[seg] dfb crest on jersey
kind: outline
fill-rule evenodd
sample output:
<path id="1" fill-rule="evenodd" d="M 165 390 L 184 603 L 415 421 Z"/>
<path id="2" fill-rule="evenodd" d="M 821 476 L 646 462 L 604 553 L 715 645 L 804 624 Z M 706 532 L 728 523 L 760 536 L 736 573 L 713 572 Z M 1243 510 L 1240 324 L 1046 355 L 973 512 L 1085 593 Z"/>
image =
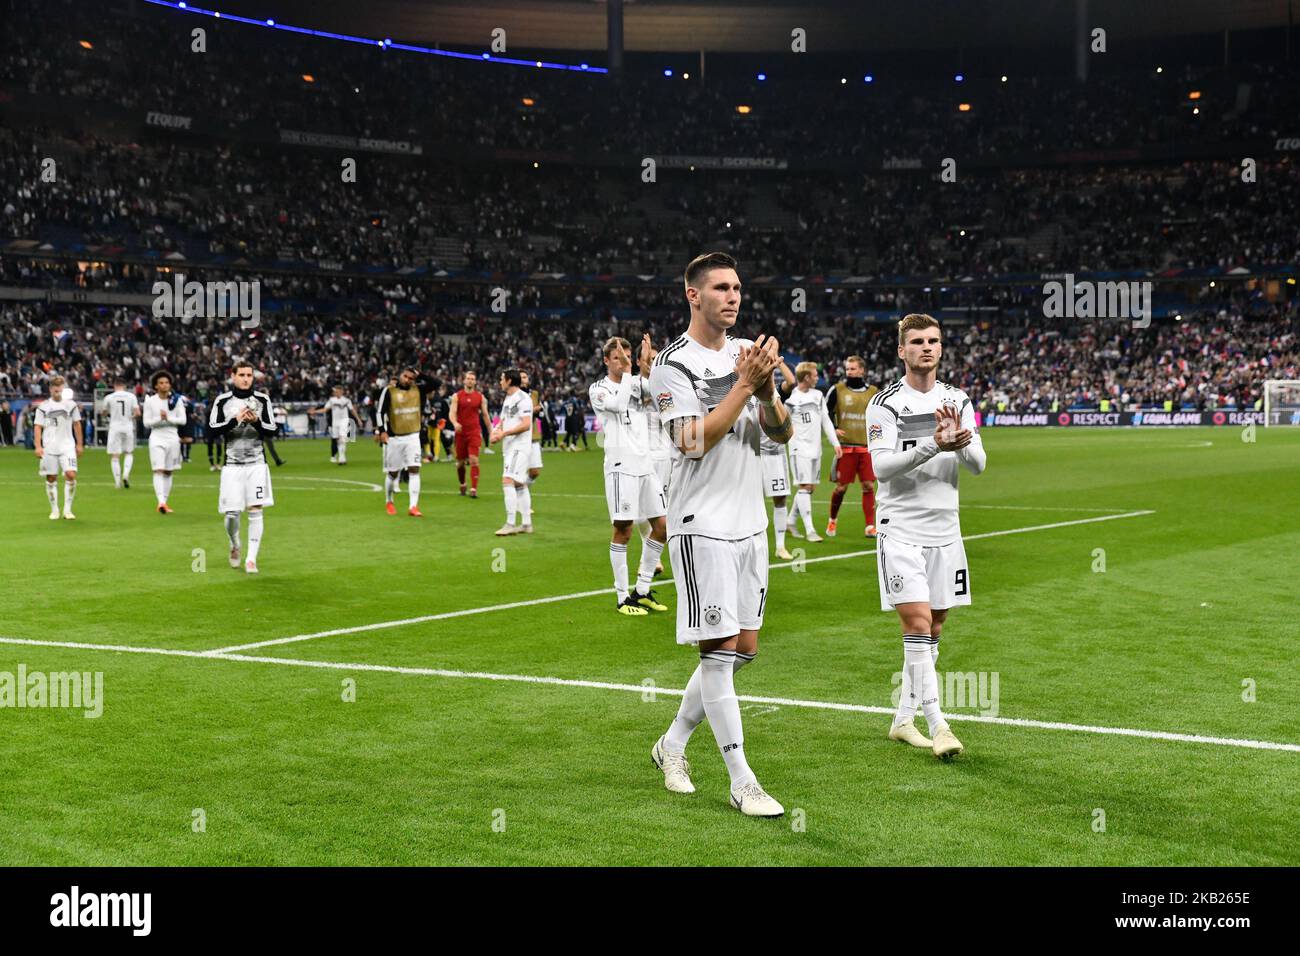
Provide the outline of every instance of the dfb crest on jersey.
<path id="1" fill-rule="evenodd" d="M 250 396 L 244 400 L 245 407 L 251 411 L 260 419 L 262 411 L 262 403 L 255 396 Z"/>
<path id="2" fill-rule="evenodd" d="M 721 621 L 721 615 L 720 608 L 715 606 L 711 606 L 705 609 L 704 618 L 705 622 L 711 626 L 717 626 Z"/>
<path id="3" fill-rule="evenodd" d="M 889 580 L 892 591 L 896 593 L 901 591 L 904 583 L 903 577 L 900 575 L 892 575 Z"/>
<path id="4" fill-rule="evenodd" d="M 958 410 L 956 401 L 950 398 L 942 400 L 942 406 L 946 409 L 950 410 L 952 413 L 957 414 Z"/>

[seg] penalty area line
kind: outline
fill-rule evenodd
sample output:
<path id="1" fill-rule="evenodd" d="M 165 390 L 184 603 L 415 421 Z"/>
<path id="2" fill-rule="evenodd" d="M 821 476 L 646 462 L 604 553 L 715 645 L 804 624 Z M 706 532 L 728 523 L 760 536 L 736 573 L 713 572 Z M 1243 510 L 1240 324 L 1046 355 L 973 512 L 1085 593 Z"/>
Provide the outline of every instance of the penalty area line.
<path id="1" fill-rule="evenodd" d="M 605 681 L 417 667 L 313 660 L 212 652 L 0 637 L 0 644 L 159 655 L 342 671 L 364 671 L 403 675 L 491 681 L 616 691 L 640 694 L 648 693 L 679 697 L 685 693 L 684 689 Z M 1099 726 L 974 714 L 970 715 L 952 713 L 945 715 L 949 720 L 1017 727 L 1235 747 L 1240 748 L 1300 753 L 1300 744 L 1126 728 Z M 895 714 L 895 707 L 750 695 L 736 695 L 741 702 L 808 709 L 886 715 Z"/>

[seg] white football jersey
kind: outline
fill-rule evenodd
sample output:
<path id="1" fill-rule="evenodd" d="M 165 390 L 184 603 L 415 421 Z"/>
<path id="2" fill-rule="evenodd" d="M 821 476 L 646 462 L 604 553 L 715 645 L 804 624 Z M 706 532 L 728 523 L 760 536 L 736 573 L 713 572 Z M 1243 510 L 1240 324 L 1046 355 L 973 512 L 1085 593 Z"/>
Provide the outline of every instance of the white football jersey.
<path id="1" fill-rule="evenodd" d="M 804 457 L 814 458 L 820 456 L 822 449 L 822 434 L 833 445 L 839 444 L 827 407 L 825 393 L 811 386 L 806 392 L 797 388 L 784 400 L 793 422 L 793 437 L 790 444 L 791 452 Z"/>
<path id="2" fill-rule="evenodd" d="M 350 416 L 349 413 L 352 407 L 352 402 L 348 398 L 331 396 L 324 404 L 328 414 L 331 427 L 341 428 L 347 425 Z"/>
<path id="3" fill-rule="evenodd" d="M 115 391 L 106 396 L 105 403 L 109 411 L 109 428 L 117 430 L 134 430 L 134 423 L 135 413 L 140 404 L 134 393 L 128 390 Z"/>
<path id="4" fill-rule="evenodd" d="M 501 410 L 501 427 L 504 431 L 517 426 L 532 412 L 530 393 L 519 388 L 513 394 L 506 397 Z M 527 451 L 531 441 L 531 428 L 522 432 L 504 437 L 502 441 L 502 454 L 506 455 L 520 449 Z"/>
<path id="5" fill-rule="evenodd" d="M 179 442 L 178 427 L 185 424 L 187 419 L 185 403 L 183 399 L 178 401 L 174 407 L 169 408 L 168 403 L 157 394 L 146 396 L 143 406 L 142 417 L 144 426 L 150 429 L 150 443 L 155 444 Z M 167 418 L 163 421 L 161 414 L 166 411 Z"/>
<path id="6" fill-rule="evenodd" d="M 920 546 L 940 546 L 961 538 L 958 510 L 958 458 L 956 452 L 941 452 L 926 462 L 890 481 L 881 481 L 877 492 L 876 525 L 889 537 Z M 934 435 L 936 424 L 934 413 L 942 405 L 950 405 L 959 411 L 962 428 L 971 430 L 974 435 L 972 444 L 981 443 L 970 399 L 961 389 L 938 381 L 929 392 L 920 393 L 902 380 L 880 391 L 871 401 L 867 409 L 868 450 L 907 451 Z"/>
<path id="7" fill-rule="evenodd" d="M 668 535 L 691 534 L 730 540 L 745 538 L 767 530 L 767 513 L 763 491 L 763 473 L 759 457 L 761 431 L 758 400 L 752 396 L 731 430 L 701 458 L 688 458 L 674 447 L 673 485 L 669 504 Z M 664 429 L 675 419 L 693 417 L 702 419 L 724 399 L 737 379 L 734 369 L 741 348 L 753 346 L 751 340 L 727 338 L 721 351 L 711 350 L 684 333 L 657 355 L 650 374 L 651 389 Z"/>
<path id="8" fill-rule="evenodd" d="M 646 404 L 649 394 L 648 380 L 626 373 L 618 384 L 607 376 L 589 387 L 589 400 L 601 422 L 604 452 L 604 472 L 608 474 L 617 473 L 632 476 L 649 475 L 653 469 L 650 457 L 649 421 Z"/>
<path id="9" fill-rule="evenodd" d="M 42 446 L 47 454 L 75 454 L 76 444 L 73 423 L 82 421 L 80 409 L 76 402 L 70 399 L 65 398 L 57 402 L 52 399 L 46 399 L 37 406 L 34 423 L 42 428 Z"/>

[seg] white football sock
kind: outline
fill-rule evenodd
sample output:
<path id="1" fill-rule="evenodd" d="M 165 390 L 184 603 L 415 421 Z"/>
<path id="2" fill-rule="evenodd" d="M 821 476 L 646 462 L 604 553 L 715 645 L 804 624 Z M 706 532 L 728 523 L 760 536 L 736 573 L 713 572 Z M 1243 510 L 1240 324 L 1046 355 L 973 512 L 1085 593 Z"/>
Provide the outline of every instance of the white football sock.
<path id="1" fill-rule="evenodd" d="M 514 484 L 503 485 L 503 490 L 506 513 L 506 524 L 510 526 L 514 526 L 516 522 L 515 514 L 516 515 L 518 496 L 517 490 Z"/>
<path id="2" fill-rule="evenodd" d="M 58 511 L 58 489 L 57 480 L 45 482 L 47 497 L 51 506 L 52 510 Z"/>
<path id="3" fill-rule="evenodd" d="M 224 518 L 224 525 L 231 547 L 236 548 L 240 547 L 240 512 L 226 512 Z"/>
<path id="4" fill-rule="evenodd" d="M 394 477 L 385 472 L 384 487 L 386 503 L 393 503 L 394 489 L 396 485 L 396 481 Z"/>
<path id="5" fill-rule="evenodd" d="M 110 459 L 111 469 L 115 484 L 119 484 L 122 478 L 122 465 L 120 459 L 116 457 Z"/>
<path id="6" fill-rule="evenodd" d="M 918 697 L 931 734 L 940 726 L 946 725 L 940 706 L 938 681 L 932 649 L 935 639 L 928 635 L 904 635 L 905 661 L 914 664 L 916 669 L 912 673 L 913 713 Z M 919 686 L 917 682 L 918 671 L 920 678 Z"/>
<path id="7" fill-rule="evenodd" d="M 174 476 L 170 474 L 165 474 L 163 483 L 164 491 L 164 502 L 169 499 L 173 484 Z"/>
<path id="8" fill-rule="evenodd" d="M 902 673 L 902 683 L 898 708 L 894 721 L 895 725 L 903 723 L 915 716 L 924 682 L 922 663 L 930 657 L 929 645 L 923 636 L 913 635 L 904 635 L 904 667 Z M 918 643 L 912 643 L 913 639 L 917 639 Z"/>
<path id="9" fill-rule="evenodd" d="M 812 534 L 814 529 L 812 510 L 812 496 L 811 492 L 801 490 L 796 496 L 796 510 L 801 512 L 805 529 L 805 533 Z"/>
<path id="10" fill-rule="evenodd" d="M 71 511 L 77 483 L 75 478 L 70 480 L 65 480 L 64 489 L 65 494 L 64 509 L 65 512 Z"/>
<path id="11" fill-rule="evenodd" d="M 418 506 L 418 502 L 421 485 L 421 477 L 420 473 L 410 473 L 408 476 L 408 488 L 409 508 L 414 509 Z"/>
<path id="12" fill-rule="evenodd" d="M 656 568 L 665 546 L 665 542 L 660 542 L 648 536 L 643 542 L 638 570 L 636 586 L 637 592 L 644 595 L 649 592 Z"/>
<path id="13" fill-rule="evenodd" d="M 683 753 L 695 728 L 705 719 L 705 713 L 701 693 L 701 669 L 698 665 L 688 682 L 678 713 L 664 736 L 664 748 L 671 753 L 678 754 Z M 733 668 L 733 675 L 755 658 L 756 654 L 744 654 L 737 652 Z"/>
<path id="14" fill-rule="evenodd" d="M 615 587 L 618 601 L 622 603 L 628 596 L 627 545 L 611 542 L 609 546 L 609 557 L 614 576 Z"/>
<path id="15" fill-rule="evenodd" d="M 785 539 L 787 527 L 787 507 L 783 505 L 782 506 L 773 508 L 773 522 L 775 534 L 776 549 L 781 551 L 785 546 Z"/>
<path id="16" fill-rule="evenodd" d="M 153 475 L 153 485 L 158 504 L 163 504 L 166 500 L 166 494 L 164 476 L 160 473 L 155 472 Z"/>
<path id="17" fill-rule="evenodd" d="M 132 468 L 134 454 L 128 451 L 123 457 L 123 477 L 129 479 Z"/>
<path id="18" fill-rule="evenodd" d="M 735 694 L 733 677 L 735 666 L 736 652 L 719 649 L 701 654 L 701 696 L 705 712 L 727 767 L 732 789 L 756 779 L 745 758 L 743 747 L 743 730 L 738 700 Z"/>
<path id="19" fill-rule="evenodd" d="M 520 524 L 525 525 L 531 525 L 531 493 L 527 485 L 517 488 L 517 505 L 520 515 Z"/>
<path id="20" fill-rule="evenodd" d="M 248 548 L 246 560 L 256 562 L 263 534 L 263 512 L 259 509 L 249 512 L 248 525 Z"/>

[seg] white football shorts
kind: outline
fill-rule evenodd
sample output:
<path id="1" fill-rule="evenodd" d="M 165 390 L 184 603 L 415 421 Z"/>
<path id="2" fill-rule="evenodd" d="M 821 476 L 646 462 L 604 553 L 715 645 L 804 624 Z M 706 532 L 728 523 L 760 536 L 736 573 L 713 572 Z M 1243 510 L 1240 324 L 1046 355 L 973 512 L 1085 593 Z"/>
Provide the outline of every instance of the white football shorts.
<path id="1" fill-rule="evenodd" d="M 918 602 L 928 603 L 933 610 L 941 610 L 970 604 L 970 577 L 963 543 L 960 539 L 941 546 L 929 547 L 905 543 L 885 534 L 877 534 L 877 562 L 882 611 L 890 611 L 896 604 Z"/>
<path id="2" fill-rule="evenodd" d="M 388 441 L 384 444 L 383 465 L 384 470 L 388 472 L 395 472 L 412 467 L 419 468 L 422 462 L 420 437 L 417 432 L 405 435 L 389 435 Z"/>
<path id="3" fill-rule="evenodd" d="M 737 634 L 741 629 L 756 630 L 762 627 L 768 584 L 768 539 L 765 531 L 747 538 L 727 540 L 687 534 L 672 535 L 669 539 L 669 553 L 676 581 L 677 599 L 677 644 L 696 644 L 703 640 L 723 639 Z"/>
<path id="4" fill-rule="evenodd" d="M 134 429 L 128 428 L 109 428 L 107 435 L 107 453 L 112 454 L 122 454 L 135 451 L 136 439 Z"/>
<path id="5" fill-rule="evenodd" d="M 605 487 L 610 521 L 638 521 L 666 515 L 667 507 L 666 499 L 660 487 L 657 475 L 651 474 L 636 476 L 614 472 L 605 474 Z"/>
<path id="6" fill-rule="evenodd" d="M 264 462 L 245 464 L 232 464 L 227 462 L 221 471 L 218 509 L 219 513 L 240 512 L 256 506 L 267 507 L 274 505 L 269 466 Z"/>

